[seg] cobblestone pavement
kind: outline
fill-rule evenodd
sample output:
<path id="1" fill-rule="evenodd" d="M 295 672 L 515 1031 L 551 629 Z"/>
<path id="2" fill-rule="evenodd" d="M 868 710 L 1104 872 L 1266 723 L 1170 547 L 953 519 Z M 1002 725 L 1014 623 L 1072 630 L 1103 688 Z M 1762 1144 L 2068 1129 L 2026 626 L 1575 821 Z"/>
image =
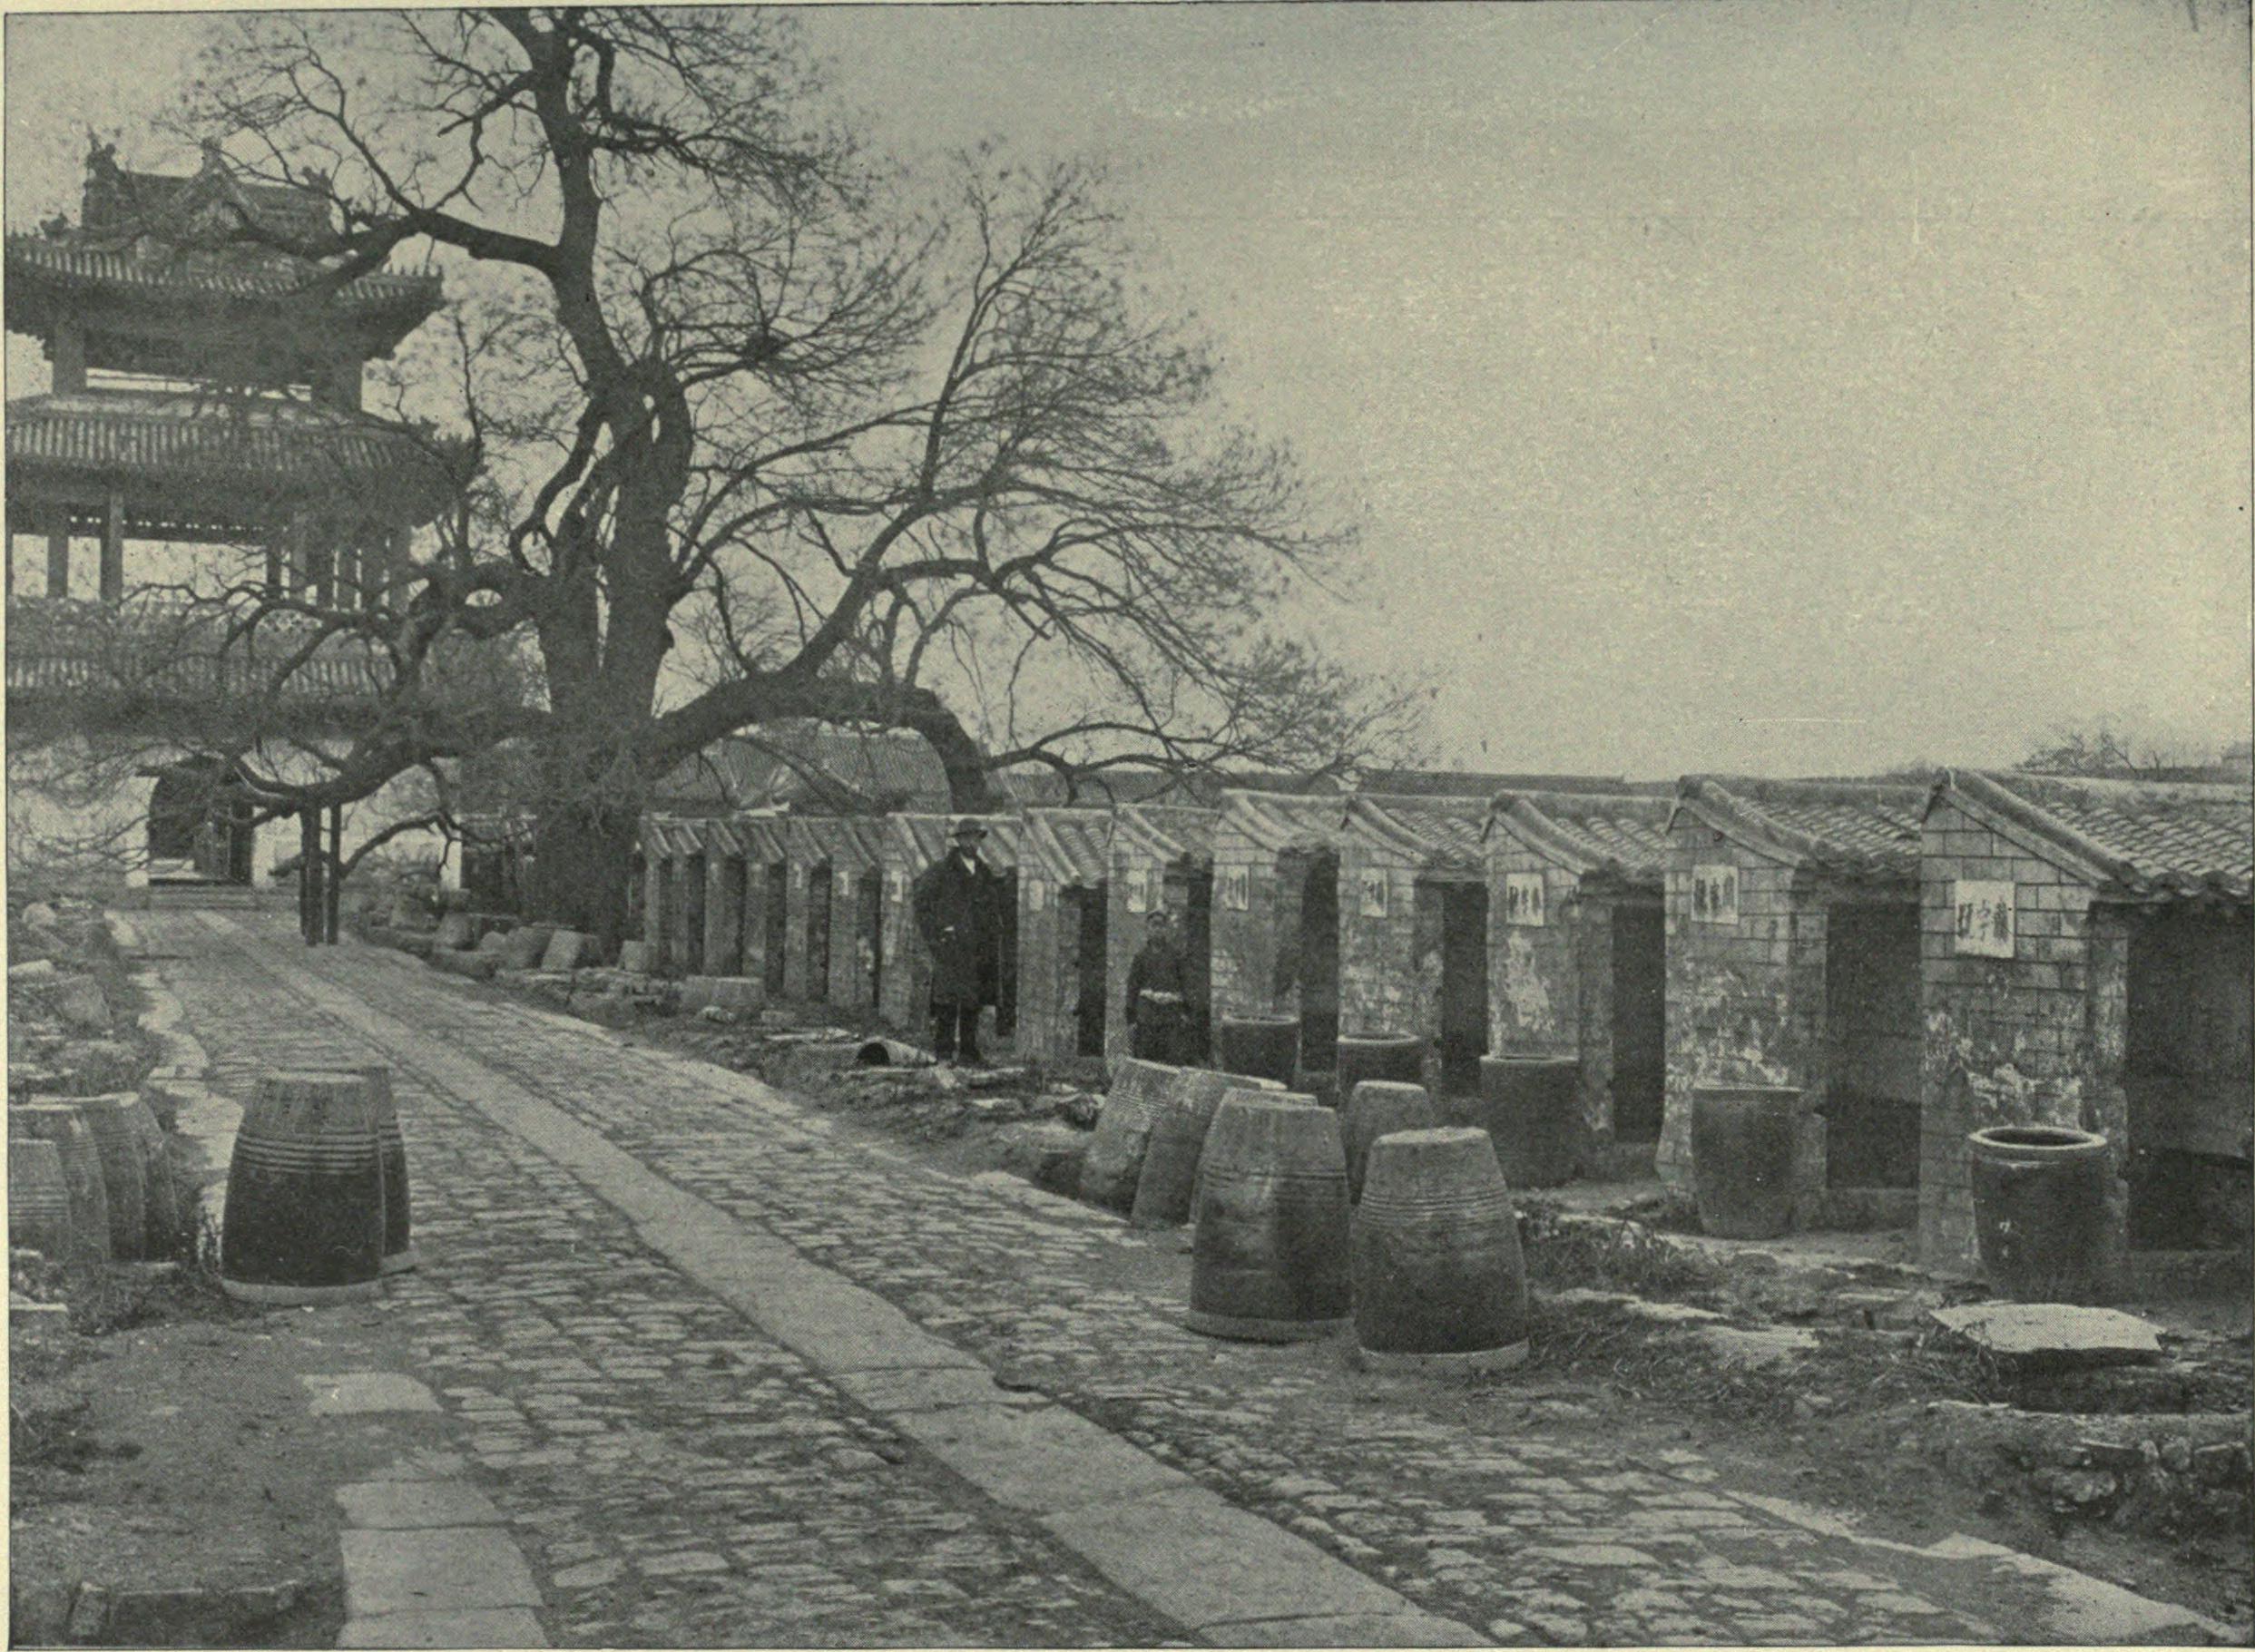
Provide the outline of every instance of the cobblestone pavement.
<path id="1" fill-rule="evenodd" d="M 161 914 L 144 927 L 213 1062 L 213 1082 L 247 1095 L 259 1070 L 290 1060 L 390 1060 L 414 1166 L 418 1237 L 434 1260 L 394 1291 L 401 1329 L 495 1500 L 510 1514 L 549 1596 L 548 1627 L 565 1644 L 1152 1644 L 1186 1636 L 1035 1525 L 979 1497 L 796 1355 L 675 1269 L 554 1156 L 490 1118 L 469 1085 L 434 1082 L 426 1067 L 465 1059 L 534 1094 L 741 1226 L 888 1300 L 925 1330 L 976 1357 L 1029 1403 L 1046 1397 L 1451 1623 L 1517 1645 L 2199 1639 L 2191 1616 L 1968 1539 L 1918 1549 L 1863 1535 L 1812 1510 L 1730 1491 L 1693 1451 L 1641 1452 L 1563 1424 L 1505 1436 L 1389 1402 L 1387 1383 L 1344 1372 L 1337 1350 L 1214 1343 L 1181 1329 L 1178 1293 L 1152 1285 L 1161 1252 L 1180 1276 L 1180 1235 L 1148 1235 L 1000 1176 L 951 1176 L 852 1135 L 755 1083 L 471 988 L 370 948 L 304 949 L 277 923 Z"/>

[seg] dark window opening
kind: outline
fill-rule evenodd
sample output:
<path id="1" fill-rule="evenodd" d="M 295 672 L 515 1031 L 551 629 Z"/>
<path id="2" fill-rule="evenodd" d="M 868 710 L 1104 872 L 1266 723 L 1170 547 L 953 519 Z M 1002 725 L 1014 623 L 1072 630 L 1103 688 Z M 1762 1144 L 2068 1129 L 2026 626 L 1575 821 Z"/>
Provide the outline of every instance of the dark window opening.
<path id="1" fill-rule="evenodd" d="M 1920 1066 L 1923 1053 L 1923 1026 L 1919 1003 L 1919 916 L 1915 904 L 1832 907 L 1828 915 L 1825 962 L 1825 1101 L 1828 1186 L 1838 1188 L 1912 1188 L 1918 1180 Z"/>
<path id="2" fill-rule="evenodd" d="M 1613 1114 L 1615 1139 L 1637 1142 L 1657 1141 L 1662 1128 L 1665 1087 L 1665 953 L 1664 911 L 1659 904 L 1617 905 L 1612 919 L 1613 1001 Z"/>
<path id="3" fill-rule="evenodd" d="M 1440 1082 L 1446 1092 L 1468 1095 L 1479 1089 L 1479 1059 L 1489 1050 L 1487 923 L 1489 893 L 1484 884 L 1453 883 L 1418 885 L 1419 901 L 1439 900 L 1439 982 L 1436 1038 Z"/>

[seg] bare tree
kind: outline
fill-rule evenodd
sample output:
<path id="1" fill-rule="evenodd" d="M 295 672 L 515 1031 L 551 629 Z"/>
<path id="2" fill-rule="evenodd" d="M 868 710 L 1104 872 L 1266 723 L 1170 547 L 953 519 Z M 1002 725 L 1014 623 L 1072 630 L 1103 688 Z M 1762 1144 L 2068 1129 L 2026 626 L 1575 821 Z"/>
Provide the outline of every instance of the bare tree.
<path id="1" fill-rule="evenodd" d="M 325 262 L 345 282 L 412 244 L 441 249 L 463 298 L 445 338 L 484 484 L 373 628 L 377 646 L 530 635 L 543 691 L 510 722 L 536 751 L 537 905 L 552 918 L 613 934 L 622 920 L 621 867 L 652 781 L 721 734 L 776 719 L 813 718 L 917 730 L 939 752 L 959 807 L 990 804 L 989 766 L 1032 759 L 1060 767 L 1345 764 L 1411 728 L 1409 698 L 1370 690 L 1269 623 L 1290 590 L 1322 578 L 1347 536 L 1323 525 L 1288 455 L 1224 425 L 1199 337 L 1127 288 L 1132 250 L 1095 177 L 1070 164 L 1025 171 L 970 155 L 932 208 L 826 122 L 783 18 L 767 10 L 714 9 L 245 15 L 208 56 L 182 122 L 226 141 L 253 177 L 323 191 L 336 214 L 331 233 L 299 240 L 247 222 L 244 234 Z M 323 778 L 276 805 L 350 800 L 458 741 L 415 739 L 407 718 L 344 751 Z"/>

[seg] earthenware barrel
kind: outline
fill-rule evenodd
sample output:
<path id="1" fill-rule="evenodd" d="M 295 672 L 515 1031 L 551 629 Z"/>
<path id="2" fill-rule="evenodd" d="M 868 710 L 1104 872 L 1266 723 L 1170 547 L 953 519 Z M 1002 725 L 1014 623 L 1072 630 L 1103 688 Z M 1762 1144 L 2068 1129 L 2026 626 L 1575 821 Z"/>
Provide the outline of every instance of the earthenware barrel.
<path id="1" fill-rule="evenodd" d="M 368 1086 L 371 1121 L 376 1133 L 384 1178 L 385 1239 L 381 1271 L 387 1275 L 417 1267 L 420 1259 L 412 1241 L 411 1197 L 403 1136 L 398 1122 L 389 1066 L 378 1062 L 358 1066 L 313 1070 L 345 1073 L 363 1079 Z"/>
<path id="2" fill-rule="evenodd" d="M 1213 1030 L 1214 1064 L 1224 1072 L 1270 1079 L 1288 1088 L 1293 1081 L 1299 1056 L 1299 1022 L 1296 1017 L 1222 1015 L 1216 1020 Z"/>
<path id="3" fill-rule="evenodd" d="M 267 1074 L 245 1113 L 234 1147 L 222 1224 L 221 1282 L 230 1295 L 268 1304 L 310 1304 L 369 1297 L 377 1293 L 385 1240 L 384 1178 L 369 1083 L 356 1072 L 291 1070 Z"/>
<path id="4" fill-rule="evenodd" d="M 1548 1188 L 1570 1181 L 1579 1166 L 1583 1142 L 1580 1062 L 1574 1058 L 1482 1057 L 1479 1061 L 1482 1089 L 1471 1104 L 1476 1115 L 1468 1120 L 1488 1131 L 1508 1187 Z"/>
<path id="5" fill-rule="evenodd" d="M 1085 1201 L 1124 1213 L 1132 1207 L 1163 1087 L 1178 1069 L 1129 1056 L 1122 1059 L 1115 1070 L 1112 1089 L 1099 1112 L 1097 1124 L 1082 1167 L 1081 1195 Z"/>
<path id="6" fill-rule="evenodd" d="M 1378 1369 L 1428 1368 L 1495 1369 L 1520 1364 L 1527 1354 L 1527 1292 L 1516 1218 L 1490 1137 L 1476 1127 L 1451 1127 L 1392 1132 L 1372 1145 L 1360 1198 L 1352 1218 L 1351 1257 L 1355 1332 L 1367 1365 Z"/>
<path id="7" fill-rule="evenodd" d="M 2093 1302 L 2104 1293 L 2107 1177 L 2111 1167 L 2106 1137 L 2077 1129 L 2038 1125 L 2009 1125 L 1974 1131 L 1970 1137 L 1973 1208 L 1979 1257 L 1988 1283 L 1998 1293 L 2017 1301 Z"/>
<path id="8" fill-rule="evenodd" d="M 146 1232 L 147 1255 L 157 1260 L 181 1256 L 187 1243 L 188 1211 L 184 1203 L 185 1190 L 171 1155 L 169 1139 L 145 1099 L 138 1098 L 140 1105 L 131 1117 L 143 1144 L 147 1189 Z"/>
<path id="9" fill-rule="evenodd" d="M 1210 1126 L 1198 1178 L 1189 1328 L 1217 1336 L 1269 1342 L 1301 1340 L 1329 1334 L 1350 1312 L 1345 1165 L 1336 1114 L 1298 1095 L 1236 1092 L 1222 1100 Z"/>
<path id="10" fill-rule="evenodd" d="M 1418 1084 L 1424 1078 L 1425 1041 L 1412 1035 L 1382 1031 L 1339 1036 L 1336 1042 L 1335 1096 L 1341 1100 L 1351 1095 L 1356 1083 L 1370 1080 Z"/>
<path id="11" fill-rule="evenodd" d="M 69 1249 L 74 1256 L 90 1255 L 105 1261 L 111 1255 L 111 1220 L 99 1150 L 92 1128 L 74 1104 L 57 1101 L 36 1101 L 9 1107 L 10 1147 L 22 1140 L 46 1141 L 55 1145 L 64 1178 L 69 1209 Z"/>
<path id="12" fill-rule="evenodd" d="M 1350 1201 L 1361 1198 L 1368 1157 L 1373 1143 L 1384 1136 L 1402 1130 L 1436 1128 L 1442 1122 L 1424 1085 L 1379 1080 L 1359 1081 L 1348 1095 L 1341 1115 L 1341 1127 Z"/>
<path id="13" fill-rule="evenodd" d="M 1192 1068 L 1175 1069 L 1162 1086 L 1132 1208 L 1131 1224 L 1140 1227 L 1174 1227 L 1189 1220 L 1193 1206 L 1199 1163 L 1215 1110 L 1227 1095 L 1239 1092 L 1255 1094 L 1279 1090 L 1274 1081 Z"/>
<path id="14" fill-rule="evenodd" d="M 95 1140 L 103 1181 L 110 1227 L 112 1257 L 122 1262 L 147 1258 L 148 1204 L 145 1142 L 132 1114 L 142 1106 L 136 1092 L 122 1092 L 76 1099 L 74 1102 L 86 1120 Z"/>
<path id="15" fill-rule="evenodd" d="M 1802 1104 L 1801 1090 L 1791 1087 L 1698 1085 L 1692 1093 L 1691 1167 L 1694 1193 L 1702 1229 L 1711 1236 L 1737 1238 L 1763 1238 L 1782 1236 L 1790 1227 L 1792 1168 Z"/>
<path id="16" fill-rule="evenodd" d="M 70 1197 L 58 1146 L 51 1141 L 21 1139 L 10 1144 L 7 1181 L 9 1244 L 36 1249 L 50 1258 L 60 1259 L 67 1256 L 70 1244 Z"/>

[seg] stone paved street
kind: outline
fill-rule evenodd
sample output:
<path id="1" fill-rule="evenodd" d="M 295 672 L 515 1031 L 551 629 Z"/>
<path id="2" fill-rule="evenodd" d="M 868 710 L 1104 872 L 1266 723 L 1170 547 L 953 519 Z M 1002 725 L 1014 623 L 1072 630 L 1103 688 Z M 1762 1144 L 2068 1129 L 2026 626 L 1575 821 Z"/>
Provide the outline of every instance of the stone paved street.
<path id="1" fill-rule="evenodd" d="M 1146 1234 L 1003 1177 L 948 1175 L 848 1133 L 748 1079 L 656 1051 L 356 945 L 307 951 L 282 923 L 230 914 L 155 914 L 143 929 L 225 1091 L 246 1097 L 261 1069 L 288 1062 L 389 1061 L 410 1149 L 422 1268 L 389 1291 L 407 1361 L 440 1397 L 466 1471 L 507 1517 L 544 1596 L 541 1620 L 557 1644 L 1326 1644 L 1357 1623 L 1367 1643 L 1483 1637 L 1509 1643 L 1776 1643 L 2198 1638 L 2190 1615 L 1964 1539 L 1922 1549 L 1867 1537 L 1813 1510 L 1738 1491 L 1695 1452 L 1626 1449 L 1570 1422 L 1476 1428 L 1343 1368 L 1338 1349 L 1218 1344 L 1181 1330 L 1181 1236 Z M 1301 1607 L 1260 1600 L 1259 1579 L 1216 1569 L 1270 1543 L 1327 1594 Z M 1138 1498 L 1152 1510 L 1147 1566 L 1125 1538 Z M 898 1357 L 853 1357 L 880 1330 Z M 1199 1605 L 1198 1579 L 1243 1605 Z M 828 1315 L 822 1292 L 868 1305 Z"/>

